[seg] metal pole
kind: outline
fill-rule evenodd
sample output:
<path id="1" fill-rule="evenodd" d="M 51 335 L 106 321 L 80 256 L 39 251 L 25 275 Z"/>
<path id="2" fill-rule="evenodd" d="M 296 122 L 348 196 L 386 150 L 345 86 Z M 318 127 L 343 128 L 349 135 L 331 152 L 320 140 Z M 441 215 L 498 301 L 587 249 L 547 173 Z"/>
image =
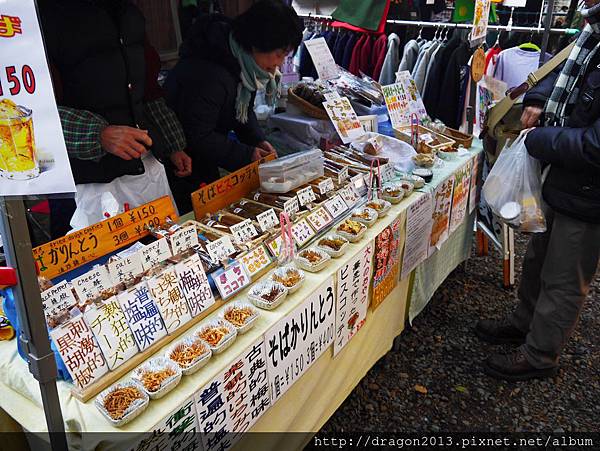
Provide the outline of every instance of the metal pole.
<path id="1" fill-rule="evenodd" d="M 549 37 L 552 24 L 554 5 L 555 0 L 548 0 L 546 11 L 544 32 L 543 37 L 541 49 L 540 56 L 539 66 L 541 67 L 545 62 L 545 56 L 548 46 Z"/>
<path id="2" fill-rule="evenodd" d="M 0 202 L 0 230 L 2 235 L 7 265 L 15 268 L 17 275 L 17 286 L 11 287 L 22 333 L 18 338 L 27 354 L 29 370 L 34 377 L 38 380 L 49 434 L 50 443 L 53 451 L 67 451 L 68 449 L 59 398 L 56 384 L 57 370 L 54 353 L 51 349 L 41 299 L 26 217 L 25 208 L 23 201 L 1 197 Z"/>

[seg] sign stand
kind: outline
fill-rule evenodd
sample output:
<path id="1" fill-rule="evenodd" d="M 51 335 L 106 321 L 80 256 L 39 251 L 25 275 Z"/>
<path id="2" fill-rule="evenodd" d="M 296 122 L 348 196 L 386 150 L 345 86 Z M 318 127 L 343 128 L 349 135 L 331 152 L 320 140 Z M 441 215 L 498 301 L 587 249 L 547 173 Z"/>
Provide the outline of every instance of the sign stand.
<path id="1" fill-rule="evenodd" d="M 0 197 L 0 217 L 0 231 L 3 239 L 7 265 L 15 269 L 17 276 L 17 284 L 11 287 L 13 294 L 22 333 L 18 338 L 28 357 L 29 370 L 39 383 L 52 451 L 67 451 L 68 449 L 58 393 L 56 385 L 57 369 L 54 354 L 50 346 L 35 267 L 23 200 Z"/>

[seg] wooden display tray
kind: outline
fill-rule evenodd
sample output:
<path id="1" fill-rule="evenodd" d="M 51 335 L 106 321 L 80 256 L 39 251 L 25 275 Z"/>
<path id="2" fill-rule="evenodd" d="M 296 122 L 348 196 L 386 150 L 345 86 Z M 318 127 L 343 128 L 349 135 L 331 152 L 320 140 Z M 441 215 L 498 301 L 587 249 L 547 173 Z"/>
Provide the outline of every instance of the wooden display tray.
<path id="1" fill-rule="evenodd" d="M 418 130 L 419 136 L 426 134 L 430 134 L 441 143 L 433 145 L 420 141 L 417 150 L 418 153 L 430 153 L 434 154 L 438 151 L 454 147 L 456 141 L 425 127 L 419 125 Z M 409 125 L 394 128 L 395 137 L 411 145 L 411 126 Z"/>
<path id="2" fill-rule="evenodd" d="M 450 127 L 446 127 L 442 135 L 455 141 L 454 148 L 457 149 L 462 145 L 463 147 L 467 149 L 471 148 L 473 140 L 473 135 L 466 134 Z"/>

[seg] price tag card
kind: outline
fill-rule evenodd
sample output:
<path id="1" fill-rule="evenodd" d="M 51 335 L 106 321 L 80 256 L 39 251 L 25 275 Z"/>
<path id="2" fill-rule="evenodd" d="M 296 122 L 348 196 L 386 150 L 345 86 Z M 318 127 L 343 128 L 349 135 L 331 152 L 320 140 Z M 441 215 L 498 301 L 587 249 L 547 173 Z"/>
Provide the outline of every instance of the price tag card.
<path id="1" fill-rule="evenodd" d="M 134 278 L 139 274 L 143 272 L 143 268 L 141 255 L 138 253 L 127 257 L 108 263 L 108 268 L 114 284 L 115 285 L 126 282 Z"/>
<path id="2" fill-rule="evenodd" d="M 167 238 L 162 238 L 146 246 L 140 251 L 143 269 L 147 270 L 171 257 L 171 251 L 168 242 Z"/>
<path id="3" fill-rule="evenodd" d="M 313 228 L 318 232 L 322 230 L 332 223 L 333 219 L 324 207 L 320 207 L 316 210 L 308 215 L 306 219 Z"/>
<path id="4" fill-rule="evenodd" d="M 292 226 L 292 233 L 296 242 L 298 246 L 302 246 L 312 238 L 316 235 L 316 233 L 305 219 L 303 219 Z"/>
<path id="5" fill-rule="evenodd" d="M 275 213 L 274 209 L 270 209 L 260 214 L 256 217 L 259 224 L 260 229 L 264 232 L 266 232 L 272 228 L 277 226 L 279 224 L 279 220 L 276 213 Z"/>
<path id="6" fill-rule="evenodd" d="M 281 236 L 282 235 L 278 235 L 278 236 L 268 242 L 267 241 L 267 246 L 271 254 L 275 259 L 279 256 L 281 248 L 283 244 L 283 242 Z"/>
<path id="7" fill-rule="evenodd" d="M 395 172 L 393 165 L 388 163 L 382 166 L 381 167 L 381 174 L 382 182 L 385 183 L 390 181 L 394 179 L 396 175 Z"/>
<path id="8" fill-rule="evenodd" d="M 258 232 L 254 226 L 251 219 L 247 219 L 243 221 L 230 227 L 235 240 L 238 244 L 242 244 L 249 241 L 258 236 Z"/>
<path id="9" fill-rule="evenodd" d="M 168 334 L 172 333 L 180 327 L 190 321 L 192 317 L 189 307 L 179 285 L 176 266 L 170 266 L 158 275 L 148 280 L 148 287 L 155 301 L 160 313 Z"/>
<path id="10" fill-rule="evenodd" d="M 332 178 L 328 178 L 324 180 L 320 182 L 319 182 L 318 186 L 320 194 L 323 195 L 327 194 L 329 192 L 333 191 L 335 188 Z"/>
<path id="11" fill-rule="evenodd" d="M 211 258 L 214 263 L 218 263 L 227 258 L 231 255 L 235 253 L 235 249 L 233 245 L 229 236 L 225 236 L 214 241 L 206 243 L 206 248 Z"/>
<path id="12" fill-rule="evenodd" d="M 198 254 L 195 254 L 187 259 L 179 263 L 175 267 L 180 287 L 189 307 L 192 316 L 195 317 L 214 304 L 215 300 L 209 282 Z"/>
<path id="13" fill-rule="evenodd" d="M 338 192 L 341 196 L 346 204 L 347 204 L 349 208 L 354 207 L 358 200 L 359 199 L 354 190 L 352 186 L 349 186 L 339 191 Z"/>
<path id="14" fill-rule="evenodd" d="M 340 97 L 341 97 L 337 91 L 331 91 L 329 92 L 324 92 L 323 95 L 326 101 L 330 101 L 340 99 Z"/>
<path id="15" fill-rule="evenodd" d="M 324 202 L 324 205 L 328 212 L 336 219 L 347 211 L 348 207 L 340 195 L 337 195 L 332 198 Z"/>
<path id="16" fill-rule="evenodd" d="M 297 192 L 297 196 L 300 206 L 304 206 L 316 200 L 316 197 L 313 190 L 312 191 L 312 187 L 309 186 Z"/>
<path id="17" fill-rule="evenodd" d="M 84 274 L 72 280 L 72 285 L 76 292 L 79 299 L 83 302 L 98 296 L 102 292 L 114 287 L 108 271 L 105 266 L 99 266 Z"/>
<path id="18" fill-rule="evenodd" d="M 172 250 L 173 255 L 177 255 L 187 250 L 192 247 L 197 246 L 199 243 L 198 233 L 194 225 L 185 227 L 174 233 L 170 238 Z"/>
<path id="19" fill-rule="evenodd" d="M 297 213 L 300 209 L 300 207 L 299 202 L 297 197 L 294 197 L 284 203 L 284 211 L 291 217 Z"/>
<path id="20" fill-rule="evenodd" d="M 358 195 L 362 195 L 366 194 L 368 179 L 366 184 L 365 179 L 362 174 L 357 174 L 356 176 L 352 177 L 351 182 L 354 187 L 355 191 Z M 368 177 L 368 173 L 366 176 Z"/>
<path id="21" fill-rule="evenodd" d="M 243 265 L 250 277 L 253 278 L 268 266 L 272 261 L 265 246 L 261 245 L 249 253 L 243 256 L 239 260 Z"/>
<path id="22" fill-rule="evenodd" d="M 70 311 L 77 303 L 77 302 L 72 292 L 70 284 L 66 281 L 62 281 L 62 282 L 41 293 L 41 297 L 43 305 L 44 312 L 47 319 L 63 311 Z"/>
<path id="23" fill-rule="evenodd" d="M 338 173 L 338 184 L 342 184 L 343 182 L 349 178 L 348 167 L 346 166 L 344 166 L 342 170 Z"/>
<path id="24" fill-rule="evenodd" d="M 339 76 L 339 69 L 327 44 L 324 38 L 319 38 L 303 41 L 312 59 L 315 68 L 320 79 L 325 80 L 336 78 Z"/>
<path id="25" fill-rule="evenodd" d="M 236 262 L 225 270 L 221 269 L 211 274 L 211 276 L 223 300 L 226 300 L 250 284 L 251 280 L 241 263 Z"/>

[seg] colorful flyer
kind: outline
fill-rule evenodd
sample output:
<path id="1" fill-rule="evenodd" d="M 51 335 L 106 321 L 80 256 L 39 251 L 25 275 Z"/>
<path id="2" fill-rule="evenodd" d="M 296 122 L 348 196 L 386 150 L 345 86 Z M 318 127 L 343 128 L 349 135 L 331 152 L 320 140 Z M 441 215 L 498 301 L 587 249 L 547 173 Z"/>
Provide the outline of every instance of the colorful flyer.
<path id="1" fill-rule="evenodd" d="M 453 194 L 452 207 L 450 219 L 450 226 L 449 233 L 452 234 L 463 222 L 467 212 L 470 187 L 472 162 L 470 160 L 454 173 L 455 181 Z"/>
<path id="2" fill-rule="evenodd" d="M 399 217 L 381 232 L 375 239 L 374 264 L 373 287 L 373 294 L 371 304 L 373 309 L 377 308 L 393 290 L 397 285 L 399 281 L 399 258 L 401 234 L 401 221 L 405 218 Z"/>
<path id="3" fill-rule="evenodd" d="M 331 120 L 343 143 L 347 144 L 359 138 L 365 134 L 364 129 L 347 97 L 341 97 L 341 98 L 322 103 L 323 104 Z"/>
<path id="4" fill-rule="evenodd" d="M 454 176 L 451 176 L 438 186 L 433 193 L 433 199 L 432 228 L 429 246 L 428 257 L 437 251 L 441 246 L 449 237 L 449 227 L 452 202 L 452 197 L 454 186 Z"/>

